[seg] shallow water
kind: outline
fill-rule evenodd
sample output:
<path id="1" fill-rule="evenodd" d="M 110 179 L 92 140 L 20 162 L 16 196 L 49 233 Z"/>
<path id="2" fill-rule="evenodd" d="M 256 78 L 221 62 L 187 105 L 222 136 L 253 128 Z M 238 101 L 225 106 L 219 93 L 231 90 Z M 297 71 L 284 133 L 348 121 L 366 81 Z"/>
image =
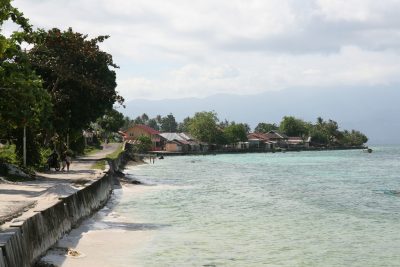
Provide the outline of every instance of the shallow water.
<path id="1" fill-rule="evenodd" d="M 135 252 L 126 248 L 126 257 L 133 260 L 140 266 L 400 266 L 400 193 L 400 147 L 376 147 L 371 155 L 358 150 L 342 151 L 305 152 L 203 156 L 168 157 L 153 164 L 137 166 L 126 171 L 132 177 L 148 184 L 140 194 L 124 194 L 114 211 L 123 214 L 153 233 L 154 237 Z"/>

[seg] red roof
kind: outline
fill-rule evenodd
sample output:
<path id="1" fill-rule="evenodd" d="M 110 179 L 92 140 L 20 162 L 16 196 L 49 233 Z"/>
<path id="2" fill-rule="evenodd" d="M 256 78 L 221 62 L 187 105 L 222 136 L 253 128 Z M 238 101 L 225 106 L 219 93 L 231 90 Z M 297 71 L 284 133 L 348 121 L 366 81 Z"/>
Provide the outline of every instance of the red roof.
<path id="1" fill-rule="evenodd" d="M 265 141 L 269 139 L 266 134 L 262 133 L 249 133 L 247 136 L 248 139 L 258 139 L 264 141 Z"/>
<path id="2" fill-rule="evenodd" d="M 155 135 L 160 134 L 160 132 L 146 125 L 138 124 L 134 126 L 141 128 L 142 129 L 150 134 Z"/>

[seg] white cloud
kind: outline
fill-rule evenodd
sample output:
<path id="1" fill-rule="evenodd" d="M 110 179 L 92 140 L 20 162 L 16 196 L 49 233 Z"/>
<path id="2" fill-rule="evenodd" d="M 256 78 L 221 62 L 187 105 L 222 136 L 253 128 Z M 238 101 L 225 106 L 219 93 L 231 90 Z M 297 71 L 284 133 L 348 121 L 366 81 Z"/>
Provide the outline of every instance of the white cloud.
<path id="1" fill-rule="evenodd" d="M 191 96 L 202 97 L 218 93 L 246 94 L 292 87 L 314 86 L 325 87 L 395 83 L 400 82 L 399 74 L 400 20 L 398 16 L 400 5 L 399 0 L 303 0 L 220 0 L 216 1 L 152 0 L 76 0 L 42 1 L 14 0 L 14 4 L 29 17 L 34 25 L 49 28 L 53 27 L 66 28 L 71 26 L 76 30 L 93 36 L 108 34 L 112 36 L 101 47 L 110 52 L 121 68 L 118 72 L 118 90 L 126 99 L 139 98 L 178 98 Z"/>
<path id="2" fill-rule="evenodd" d="M 318 0 L 317 2 L 321 12 L 328 20 L 334 20 L 339 21 L 344 20 L 367 21 L 374 18 L 375 15 L 370 8 L 373 6 L 376 1 L 362 0 L 334 0 L 336 1 L 328 0 Z"/>
<path id="3" fill-rule="evenodd" d="M 373 85 L 399 83 L 400 79 L 398 72 L 400 68 L 400 56 L 396 53 L 382 53 L 374 51 L 366 51 L 356 47 L 349 46 L 342 48 L 338 54 L 324 55 L 319 54 L 313 55 L 305 55 L 265 56 L 258 54 L 242 55 L 231 62 L 243 62 L 235 67 L 228 65 L 215 66 L 190 64 L 170 72 L 164 76 L 153 79 L 134 78 L 123 81 L 120 86 L 126 92 L 131 89 L 134 97 L 154 99 L 192 97 L 203 97 L 217 93 L 246 94 L 254 94 L 269 90 L 277 90 L 285 88 L 308 87 L 322 87 L 364 85 Z M 225 57 L 221 57 L 221 61 L 230 61 Z"/>

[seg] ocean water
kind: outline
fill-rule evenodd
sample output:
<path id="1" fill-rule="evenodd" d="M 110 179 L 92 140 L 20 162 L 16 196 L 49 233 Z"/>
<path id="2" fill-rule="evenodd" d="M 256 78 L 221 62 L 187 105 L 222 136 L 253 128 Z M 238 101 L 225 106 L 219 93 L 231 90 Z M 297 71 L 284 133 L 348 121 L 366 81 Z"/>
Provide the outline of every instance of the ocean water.
<path id="1" fill-rule="evenodd" d="M 359 150 L 279 153 L 168 157 L 155 163 L 128 168 L 126 174 L 147 184 L 141 194 L 124 194 L 114 208 L 116 212 L 128 217 L 142 226 L 141 230 L 151 231 L 154 236 L 137 250 L 126 250 L 126 257 L 134 260 L 138 266 L 400 266 L 400 147 L 375 147 L 372 155 Z"/>

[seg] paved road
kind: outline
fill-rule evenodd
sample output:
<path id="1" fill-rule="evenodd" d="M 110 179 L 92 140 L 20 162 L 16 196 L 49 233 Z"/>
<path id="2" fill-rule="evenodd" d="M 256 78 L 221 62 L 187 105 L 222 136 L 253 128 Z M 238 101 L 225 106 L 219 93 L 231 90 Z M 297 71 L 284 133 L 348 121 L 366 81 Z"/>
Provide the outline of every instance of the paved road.
<path id="1" fill-rule="evenodd" d="M 80 157 L 72 161 L 69 172 L 61 172 L 51 171 L 43 173 L 37 173 L 37 180 L 33 181 L 16 183 L 0 183 L 0 230 L 7 227 L 7 223 L 1 225 L 5 221 L 7 221 L 20 215 L 27 216 L 35 210 L 43 209 L 55 203 L 59 197 L 68 195 L 78 190 L 82 187 L 82 183 L 86 180 L 98 179 L 104 171 L 91 169 L 91 166 L 98 160 L 113 152 L 118 148 L 120 144 L 112 143 L 103 146 L 103 150 L 88 156 Z"/>

